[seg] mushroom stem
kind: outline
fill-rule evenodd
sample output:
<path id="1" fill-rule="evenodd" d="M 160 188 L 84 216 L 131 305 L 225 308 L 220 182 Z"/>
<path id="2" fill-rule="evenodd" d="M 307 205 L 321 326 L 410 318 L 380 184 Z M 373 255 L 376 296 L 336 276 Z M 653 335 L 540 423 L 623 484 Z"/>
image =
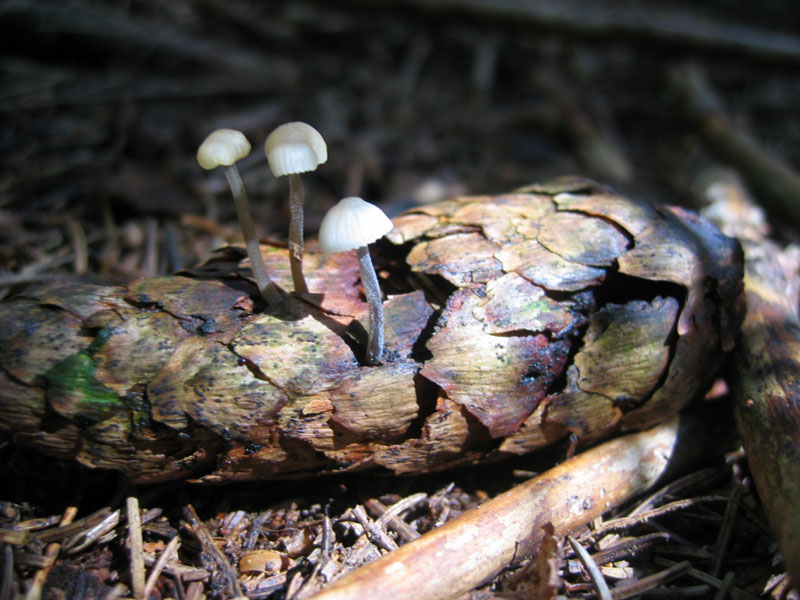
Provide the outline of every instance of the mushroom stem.
<path id="1" fill-rule="evenodd" d="M 304 238 L 304 189 L 300 175 L 292 172 L 289 176 L 290 188 L 290 221 L 289 234 L 290 268 L 295 292 L 305 293 L 309 291 L 303 272 Z"/>
<path id="2" fill-rule="evenodd" d="M 269 277 L 260 250 L 253 223 L 252 216 L 244 186 L 236 164 L 229 166 L 222 166 L 233 195 L 236 212 L 243 234 L 248 254 L 256 281 L 257 287 L 269 306 L 279 306 L 283 301 L 280 291 L 273 281 Z"/>
<path id="3" fill-rule="evenodd" d="M 381 294 L 377 277 L 367 245 L 356 249 L 362 282 L 369 307 L 369 320 L 368 341 L 365 362 L 371 365 L 379 364 L 383 354 L 384 338 L 384 319 Z"/>

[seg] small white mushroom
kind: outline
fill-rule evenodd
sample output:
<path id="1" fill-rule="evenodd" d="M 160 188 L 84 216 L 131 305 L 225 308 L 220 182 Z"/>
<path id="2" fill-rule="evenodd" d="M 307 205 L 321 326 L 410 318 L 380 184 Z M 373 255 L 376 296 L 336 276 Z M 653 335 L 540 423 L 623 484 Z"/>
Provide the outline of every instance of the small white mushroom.
<path id="1" fill-rule="evenodd" d="M 251 144 L 240 131 L 229 129 L 218 129 L 209 134 L 199 147 L 197 153 L 197 161 L 203 169 L 209 170 L 222 166 L 232 192 L 237 214 L 258 288 L 262 295 L 270 306 L 278 306 L 283 300 L 278 288 L 268 276 L 254 228 L 252 215 L 243 183 L 235 163 L 250 154 Z"/>
<path id="2" fill-rule="evenodd" d="M 322 251 L 328 253 L 335 253 L 356 250 L 358 258 L 362 282 L 369 307 L 369 323 L 366 362 L 373 365 L 379 363 L 382 357 L 384 342 L 384 320 L 381 294 L 376 274 L 369 254 L 368 245 L 387 234 L 393 227 L 393 223 L 380 208 L 357 197 L 348 197 L 343 199 L 326 214 L 321 223 L 319 233 L 319 244 Z"/>
<path id="3" fill-rule="evenodd" d="M 304 192 L 300 173 L 315 170 L 318 165 L 327 161 L 327 149 L 325 141 L 317 130 L 304 122 L 290 122 L 276 128 L 268 137 L 265 143 L 265 152 L 271 170 L 275 177 L 289 175 L 290 187 L 290 221 L 289 236 L 290 264 L 295 292 L 309 292 L 304 278 L 302 265 L 304 245 L 303 234 L 303 218 Z"/>

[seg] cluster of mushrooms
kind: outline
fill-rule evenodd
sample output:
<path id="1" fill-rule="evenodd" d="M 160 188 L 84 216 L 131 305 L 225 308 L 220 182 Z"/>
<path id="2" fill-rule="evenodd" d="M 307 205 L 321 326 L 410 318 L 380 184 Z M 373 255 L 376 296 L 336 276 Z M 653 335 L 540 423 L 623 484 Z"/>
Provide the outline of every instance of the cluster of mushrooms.
<path id="1" fill-rule="evenodd" d="M 369 308 L 368 344 L 365 361 L 372 365 L 380 363 L 383 351 L 384 335 L 384 323 L 381 293 L 367 245 L 387 234 L 393 227 L 392 222 L 380 208 L 357 197 L 348 197 L 343 199 L 326 214 L 321 223 L 319 233 L 319 246 L 322 252 L 335 253 L 355 250 L 358 257 L 361 278 Z M 303 224 L 304 191 L 300 173 L 314 170 L 327 160 L 327 148 L 324 139 L 316 129 L 303 122 L 290 122 L 277 127 L 265 140 L 265 154 L 274 177 L 289 176 L 290 192 L 290 213 L 289 244 L 290 266 L 295 294 L 309 292 L 303 273 L 303 255 L 304 251 Z M 245 189 L 236 165 L 237 161 L 249 155 L 252 146 L 242 132 L 231 129 L 218 129 L 209 134 L 197 150 L 197 160 L 201 167 L 208 170 L 221 166 L 230 185 L 238 218 L 258 289 L 270 308 L 275 308 L 283 303 L 283 292 L 269 277 L 261 254 Z"/>

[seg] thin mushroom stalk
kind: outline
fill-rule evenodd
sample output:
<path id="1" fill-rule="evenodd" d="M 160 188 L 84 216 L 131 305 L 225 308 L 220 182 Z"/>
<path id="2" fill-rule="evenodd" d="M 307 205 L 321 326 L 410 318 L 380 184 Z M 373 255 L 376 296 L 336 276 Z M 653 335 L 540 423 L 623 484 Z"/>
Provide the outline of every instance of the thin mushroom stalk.
<path id="1" fill-rule="evenodd" d="M 250 153 L 251 145 L 242 132 L 230 129 L 218 129 L 208 135 L 197 150 L 197 160 L 201 167 L 207 170 L 222 166 L 233 196 L 236 211 L 258 289 L 269 306 L 278 306 L 284 301 L 278 288 L 268 275 L 260 250 L 244 185 L 236 165 L 237 161 L 245 157 Z"/>
<path id="2" fill-rule="evenodd" d="M 384 338 L 384 320 L 382 300 L 378 279 L 369 253 L 368 244 L 382 237 L 393 229 L 393 223 L 380 208 L 357 197 L 348 197 L 343 199 L 326 214 L 321 223 L 319 233 L 319 244 L 322 252 L 333 253 L 355 250 L 358 258 L 362 283 L 369 308 L 368 338 L 365 362 L 370 365 L 376 365 L 380 363 L 383 354 Z"/>
<path id="3" fill-rule="evenodd" d="M 261 294 L 270 306 L 278 306 L 282 301 L 282 297 L 276 285 L 269 277 L 260 250 L 259 242 L 255 232 L 251 211 L 245 188 L 237 167 L 234 165 L 222 167 L 232 192 L 237 215 L 242 231 L 248 256 L 250 260 L 258 289 Z"/>
<path id="4" fill-rule="evenodd" d="M 305 293 L 309 291 L 303 272 L 304 238 L 304 190 L 300 173 L 314 170 L 327 160 L 327 147 L 320 133 L 308 124 L 300 122 L 291 122 L 278 127 L 268 136 L 264 148 L 270 169 L 275 177 L 289 175 L 290 193 L 289 260 L 295 293 Z"/>
<path id="5" fill-rule="evenodd" d="M 290 188 L 290 220 L 289 235 L 290 267 L 295 292 L 309 292 L 308 287 L 304 277 L 303 268 L 304 244 L 304 209 L 305 197 L 303 185 L 300 175 L 292 172 L 289 176 Z"/>
<path id="6" fill-rule="evenodd" d="M 373 365 L 379 364 L 382 357 L 384 345 L 384 318 L 381 294 L 378 281 L 367 245 L 356 249 L 362 282 L 369 307 L 369 317 L 368 340 L 365 360 L 368 364 Z"/>

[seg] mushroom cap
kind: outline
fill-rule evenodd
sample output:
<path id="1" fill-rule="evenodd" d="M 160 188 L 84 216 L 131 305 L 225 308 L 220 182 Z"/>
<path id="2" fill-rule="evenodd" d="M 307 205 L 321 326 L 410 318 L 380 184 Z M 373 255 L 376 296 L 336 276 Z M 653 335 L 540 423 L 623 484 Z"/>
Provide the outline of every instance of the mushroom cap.
<path id="1" fill-rule="evenodd" d="M 231 129 L 217 129 L 208 135 L 199 147 L 197 153 L 197 161 L 203 169 L 210 170 L 220 166 L 230 166 L 250 153 L 251 145 L 242 132 Z"/>
<path id="2" fill-rule="evenodd" d="M 290 122 L 277 127 L 267 138 L 264 149 L 269 163 L 270 168 L 275 177 L 315 170 L 318 165 L 327 162 L 327 146 L 321 134 L 311 126 L 303 122 Z"/>
<path id="3" fill-rule="evenodd" d="M 387 234 L 393 227 L 393 223 L 380 208 L 358 197 L 348 197 L 339 201 L 334 207 L 330 209 L 321 222 L 318 236 L 320 249 L 326 253 L 337 253 L 364 247 Z"/>

